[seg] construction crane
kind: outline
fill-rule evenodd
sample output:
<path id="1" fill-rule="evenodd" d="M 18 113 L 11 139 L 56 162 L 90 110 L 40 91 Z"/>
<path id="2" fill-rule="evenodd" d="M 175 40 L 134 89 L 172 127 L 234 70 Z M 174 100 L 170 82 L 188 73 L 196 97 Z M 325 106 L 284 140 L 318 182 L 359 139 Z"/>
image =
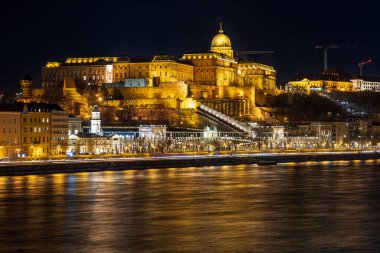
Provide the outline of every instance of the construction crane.
<path id="1" fill-rule="evenodd" d="M 343 46 L 339 45 L 318 45 L 314 48 L 319 49 L 323 49 L 324 55 L 324 71 L 327 71 L 328 65 L 328 56 L 327 51 L 330 49 L 347 48 L 356 48 L 356 46 L 354 45 L 347 45 Z"/>
<path id="2" fill-rule="evenodd" d="M 248 60 L 244 55 L 249 55 L 266 54 L 272 54 L 275 52 L 273 51 L 235 51 L 235 55 L 236 59 L 237 62 L 240 55 L 245 61 L 249 61 Z"/>
<path id="3" fill-rule="evenodd" d="M 363 66 L 367 64 L 372 63 L 372 61 L 370 58 L 369 60 L 360 62 L 359 64 L 358 62 L 358 65 L 360 72 L 359 71 L 361 77 L 363 74 Z"/>

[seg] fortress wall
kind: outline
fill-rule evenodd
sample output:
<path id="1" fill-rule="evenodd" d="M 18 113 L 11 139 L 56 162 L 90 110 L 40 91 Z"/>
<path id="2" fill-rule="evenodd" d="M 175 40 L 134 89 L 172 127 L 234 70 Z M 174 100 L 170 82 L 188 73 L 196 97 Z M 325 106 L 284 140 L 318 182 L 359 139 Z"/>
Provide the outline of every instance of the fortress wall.
<path id="1" fill-rule="evenodd" d="M 186 83 L 182 82 L 173 82 L 169 83 L 162 83 L 160 84 L 160 88 L 162 89 L 161 93 L 161 97 L 164 98 L 178 98 L 182 100 L 183 100 L 187 97 L 188 93 L 188 86 Z"/>
<path id="2" fill-rule="evenodd" d="M 123 87 L 117 88 L 125 99 L 148 99 L 169 98 L 178 98 L 183 100 L 187 97 L 188 89 L 188 85 L 182 82 L 172 82 L 168 83 L 161 83 L 159 87 Z"/>
<path id="3" fill-rule="evenodd" d="M 161 88 L 157 87 L 120 87 L 122 88 L 117 88 L 125 99 L 147 99 L 160 98 L 161 96 Z"/>
<path id="4" fill-rule="evenodd" d="M 213 92 L 214 94 L 217 87 L 214 85 L 191 85 L 190 88 L 192 94 L 194 99 L 200 99 L 204 97 L 202 96 L 206 94 L 206 98 L 212 98 L 213 96 Z"/>
<path id="5" fill-rule="evenodd" d="M 229 98 L 231 99 L 239 97 L 245 97 L 250 99 L 252 105 L 255 105 L 255 88 L 252 86 L 229 86 L 227 87 L 219 87 L 224 89 L 223 94 L 224 92 L 224 98 Z"/>
<path id="6" fill-rule="evenodd" d="M 173 98 L 167 98 L 163 99 L 159 98 L 160 99 L 125 99 L 123 105 L 128 107 L 153 108 L 177 108 L 177 100 Z"/>

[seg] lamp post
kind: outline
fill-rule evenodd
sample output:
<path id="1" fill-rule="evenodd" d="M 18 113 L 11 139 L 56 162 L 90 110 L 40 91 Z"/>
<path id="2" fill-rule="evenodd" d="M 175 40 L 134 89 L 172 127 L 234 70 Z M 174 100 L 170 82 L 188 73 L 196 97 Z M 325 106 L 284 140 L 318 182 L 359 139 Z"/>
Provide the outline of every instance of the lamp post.
<path id="1" fill-rule="evenodd" d="M 17 155 L 17 157 L 20 157 L 20 153 L 21 149 L 19 148 L 16 149 Z"/>

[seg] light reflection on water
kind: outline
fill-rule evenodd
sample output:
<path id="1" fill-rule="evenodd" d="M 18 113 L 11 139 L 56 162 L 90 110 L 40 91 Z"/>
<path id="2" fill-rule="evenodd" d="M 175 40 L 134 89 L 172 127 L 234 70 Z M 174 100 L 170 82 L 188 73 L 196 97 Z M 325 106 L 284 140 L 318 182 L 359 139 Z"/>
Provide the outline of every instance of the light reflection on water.
<path id="1" fill-rule="evenodd" d="M 325 163 L 284 164 L 277 166 L 265 166 L 249 165 L 194 168 L 175 168 L 160 170 L 153 169 L 134 171 L 107 172 L 0 177 L 0 252 L 82 252 L 199 251 L 203 252 L 250 251 L 380 251 L 380 195 L 380 175 L 376 161 L 351 163 L 339 161 Z"/>

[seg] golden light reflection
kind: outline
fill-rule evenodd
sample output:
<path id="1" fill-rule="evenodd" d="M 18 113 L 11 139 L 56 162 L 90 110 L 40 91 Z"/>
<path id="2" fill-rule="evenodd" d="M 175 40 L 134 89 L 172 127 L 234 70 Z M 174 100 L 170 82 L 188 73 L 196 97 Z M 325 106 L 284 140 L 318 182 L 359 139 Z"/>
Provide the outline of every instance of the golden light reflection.
<path id="1" fill-rule="evenodd" d="M 7 177 L 0 177 L 0 185 L 4 185 L 6 183 L 7 179 Z M 1 186 L 0 188 L 2 188 Z"/>
<path id="2" fill-rule="evenodd" d="M 66 175 L 64 174 L 54 174 L 52 175 L 51 175 L 53 180 L 52 181 L 54 186 L 53 190 L 55 195 L 60 195 L 64 194 L 65 190 L 65 181 Z"/>
<path id="3" fill-rule="evenodd" d="M 34 175 L 30 175 L 26 176 L 26 178 L 29 184 L 33 184 L 32 185 L 36 183 L 38 179 L 38 176 Z"/>
<path id="4" fill-rule="evenodd" d="M 125 180 L 129 180 L 133 178 L 134 176 L 134 171 L 132 170 L 124 170 L 123 172 L 124 178 Z"/>
<path id="5" fill-rule="evenodd" d="M 113 177 L 115 172 L 113 171 L 104 171 L 103 174 L 104 176 L 102 180 L 108 182 L 113 181 Z"/>

